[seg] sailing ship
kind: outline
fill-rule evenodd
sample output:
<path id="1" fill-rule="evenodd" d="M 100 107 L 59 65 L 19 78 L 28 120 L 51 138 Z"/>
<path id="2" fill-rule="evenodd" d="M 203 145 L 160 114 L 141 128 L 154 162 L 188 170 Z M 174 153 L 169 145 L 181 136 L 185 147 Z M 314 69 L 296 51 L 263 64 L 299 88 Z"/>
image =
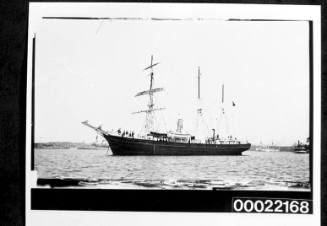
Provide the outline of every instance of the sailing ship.
<path id="1" fill-rule="evenodd" d="M 154 129 L 155 117 L 155 112 L 166 109 L 164 108 L 156 107 L 153 95 L 164 90 L 163 88 L 154 88 L 154 72 L 153 68 L 160 63 L 153 63 L 153 56 L 151 56 L 151 64 L 143 70 L 150 71 L 150 76 L 149 89 L 138 93 L 134 96 L 137 97 L 146 95 L 149 97 L 147 107 L 149 108 L 133 113 L 145 113 L 145 125 L 142 133 L 136 135 L 134 132 L 117 130 L 117 132 L 108 132 L 98 127 L 93 126 L 86 121 L 81 123 L 93 129 L 104 137 L 108 143 L 113 155 L 240 155 L 251 147 L 250 143 L 237 140 L 231 136 L 228 136 L 228 139 L 224 139 L 215 134 L 215 129 L 213 129 L 213 134 L 209 137 L 205 137 L 198 134 L 197 136 L 182 131 L 183 127 L 183 119 L 177 119 L 177 128 L 175 131 L 159 132 Z M 199 126 L 203 115 L 201 106 L 199 105 L 197 112 L 197 127 Z M 200 100 L 200 68 L 198 68 L 198 100 Z"/>

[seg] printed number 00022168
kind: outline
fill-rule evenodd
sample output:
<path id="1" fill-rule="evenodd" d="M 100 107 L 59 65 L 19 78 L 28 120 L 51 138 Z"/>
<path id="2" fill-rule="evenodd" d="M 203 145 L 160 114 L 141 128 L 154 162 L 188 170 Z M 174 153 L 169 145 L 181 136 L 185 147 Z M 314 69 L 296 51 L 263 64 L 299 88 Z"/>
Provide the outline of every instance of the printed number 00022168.
<path id="1" fill-rule="evenodd" d="M 283 213 L 304 214 L 312 214 L 312 200 L 287 199 L 259 198 L 247 198 L 241 197 L 239 198 L 233 198 L 232 205 L 232 212 L 259 213 Z"/>

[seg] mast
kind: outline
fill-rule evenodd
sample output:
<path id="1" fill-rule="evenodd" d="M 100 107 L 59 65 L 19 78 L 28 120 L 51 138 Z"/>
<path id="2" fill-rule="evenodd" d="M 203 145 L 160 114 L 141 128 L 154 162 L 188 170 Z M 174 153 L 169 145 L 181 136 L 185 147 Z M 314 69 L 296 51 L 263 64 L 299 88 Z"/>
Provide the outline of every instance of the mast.
<path id="1" fill-rule="evenodd" d="M 198 98 L 200 101 L 200 74 L 201 76 L 200 71 L 200 67 L 198 67 Z"/>
<path id="2" fill-rule="evenodd" d="M 202 110 L 200 102 L 201 100 L 200 87 L 200 82 L 201 76 L 200 67 L 198 67 L 198 107 L 197 111 L 199 115 L 200 114 L 201 116 Z"/>
<path id="3" fill-rule="evenodd" d="M 145 110 L 143 110 L 135 112 L 133 113 L 146 113 L 145 128 L 146 135 L 149 132 L 154 129 L 154 111 L 162 110 L 165 108 L 154 108 L 154 106 L 155 106 L 153 97 L 154 93 L 158 92 L 163 91 L 163 88 L 153 88 L 154 86 L 154 74 L 153 67 L 159 64 L 159 62 L 155 63 L 153 63 L 153 55 L 151 55 L 151 61 L 150 66 L 146 67 L 143 71 L 150 70 L 150 74 L 149 88 L 148 90 L 142 91 L 136 94 L 135 97 L 141 96 L 143 95 L 147 95 L 149 96 L 149 100 L 147 106 L 149 107 Z"/>
<path id="4" fill-rule="evenodd" d="M 196 120 L 195 129 L 194 133 L 198 140 L 199 140 L 202 142 L 204 142 L 206 136 L 206 132 L 204 132 L 208 129 L 204 127 L 207 127 L 204 121 L 203 116 L 201 102 L 201 91 L 200 87 L 201 83 L 201 74 L 200 67 L 198 67 L 197 83 L 198 87 L 197 94 L 198 107 L 196 113 Z"/>
<path id="5" fill-rule="evenodd" d="M 222 84 L 222 93 L 221 106 L 222 114 L 225 114 L 224 107 L 224 84 Z"/>
<path id="6" fill-rule="evenodd" d="M 223 138 L 225 135 L 225 138 L 231 136 L 230 131 L 230 129 L 228 117 L 225 111 L 225 99 L 224 84 L 222 84 L 221 89 L 221 102 L 220 113 L 219 117 L 217 121 L 217 129 L 222 136 Z"/>
<path id="7" fill-rule="evenodd" d="M 224 102 L 224 83 L 222 86 L 222 105 Z"/>

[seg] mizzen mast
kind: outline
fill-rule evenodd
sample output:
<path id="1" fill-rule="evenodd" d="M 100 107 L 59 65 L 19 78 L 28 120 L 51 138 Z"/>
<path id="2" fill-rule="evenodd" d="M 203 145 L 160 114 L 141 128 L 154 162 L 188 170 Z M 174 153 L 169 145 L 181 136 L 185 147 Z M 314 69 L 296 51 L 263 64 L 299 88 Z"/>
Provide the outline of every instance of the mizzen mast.
<path id="1" fill-rule="evenodd" d="M 225 138 L 230 136 L 230 130 L 228 121 L 228 116 L 225 111 L 225 95 L 224 84 L 222 84 L 221 89 L 221 99 L 220 112 L 219 117 L 217 121 L 217 131 L 219 131 L 222 136 L 223 137 Z"/>
<path id="2" fill-rule="evenodd" d="M 224 83 L 222 86 L 222 104 L 224 104 Z"/>
<path id="3" fill-rule="evenodd" d="M 224 108 L 224 84 L 222 84 L 222 100 L 221 104 L 222 114 L 224 114 L 225 113 Z"/>
<path id="4" fill-rule="evenodd" d="M 201 75 L 200 71 L 200 67 L 198 67 L 198 98 L 200 101 L 200 75 Z"/>
<path id="5" fill-rule="evenodd" d="M 153 88 L 154 86 L 154 74 L 153 67 L 159 64 L 159 62 L 155 63 L 153 63 L 153 56 L 151 56 L 151 65 L 143 69 L 145 70 L 143 71 L 150 70 L 150 80 L 149 89 L 144 91 L 139 92 L 134 96 L 136 97 L 144 95 L 148 95 L 149 97 L 148 105 L 148 109 L 135 112 L 133 113 L 146 113 L 145 132 L 147 133 L 154 129 L 154 111 L 162 110 L 165 108 L 154 108 L 154 106 L 155 106 L 153 97 L 154 93 L 159 92 L 165 90 L 162 88 Z"/>

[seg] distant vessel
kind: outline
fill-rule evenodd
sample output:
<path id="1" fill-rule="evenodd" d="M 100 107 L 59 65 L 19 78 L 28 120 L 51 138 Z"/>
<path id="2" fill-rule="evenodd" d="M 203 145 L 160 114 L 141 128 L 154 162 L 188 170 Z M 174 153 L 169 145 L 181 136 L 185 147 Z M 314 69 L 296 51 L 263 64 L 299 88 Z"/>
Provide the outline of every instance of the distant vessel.
<path id="1" fill-rule="evenodd" d="M 183 124 L 183 120 L 178 118 L 176 131 L 161 132 L 154 130 L 155 114 L 156 111 L 164 110 L 164 108 L 155 108 L 154 99 L 153 97 L 155 93 L 163 91 L 163 88 L 154 88 L 154 76 L 153 67 L 160 63 L 153 63 L 153 58 L 151 55 L 151 64 L 143 70 L 150 70 L 150 80 L 149 89 L 138 93 L 134 96 L 139 96 L 148 95 L 149 99 L 148 104 L 148 108 L 134 113 L 145 113 L 145 125 L 143 133 L 137 134 L 137 135 L 132 131 L 122 131 L 119 129 L 115 132 L 108 132 L 101 129 L 101 127 L 95 127 L 88 123 L 88 121 L 82 122 L 85 125 L 95 130 L 105 138 L 108 142 L 113 155 L 240 155 L 251 147 L 251 144 L 247 142 L 242 142 L 230 136 L 226 139 L 224 139 L 215 134 L 216 129 L 213 129 L 213 133 L 211 137 L 197 136 L 182 132 Z M 200 68 L 198 68 L 198 100 L 200 100 Z M 197 110 L 197 114 L 198 118 L 202 118 L 202 108 L 199 106 Z M 224 91 L 222 91 L 222 104 L 224 101 Z"/>
<path id="2" fill-rule="evenodd" d="M 303 144 L 305 143 L 301 143 L 299 140 L 298 142 L 294 147 L 294 153 L 303 154 L 309 153 L 310 149 L 309 142 L 309 137 L 307 140 L 307 143 Z"/>
<path id="3" fill-rule="evenodd" d="M 256 146 L 256 151 L 269 152 L 279 152 L 280 150 L 277 146 L 272 143 L 272 145 L 261 145 L 257 147 Z"/>

